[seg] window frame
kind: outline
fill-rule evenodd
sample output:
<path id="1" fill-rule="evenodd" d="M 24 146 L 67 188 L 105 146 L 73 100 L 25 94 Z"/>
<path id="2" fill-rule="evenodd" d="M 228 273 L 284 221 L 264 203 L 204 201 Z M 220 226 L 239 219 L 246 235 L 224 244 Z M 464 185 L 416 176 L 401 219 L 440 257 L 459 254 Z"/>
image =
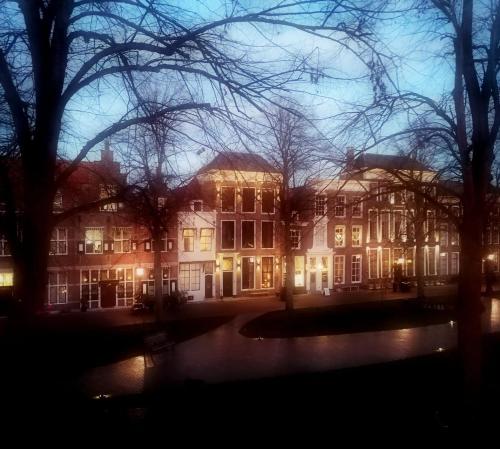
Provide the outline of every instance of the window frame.
<path id="1" fill-rule="evenodd" d="M 234 220 L 222 220 L 220 221 L 221 225 L 221 237 L 220 246 L 221 250 L 234 250 L 236 247 L 236 227 L 235 225 L 236 221 Z M 223 229 L 224 227 L 224 223 L 232 223 L 233 231 L 233 246 L 231 247 L 227 247 L 223 246 L 224 244 L 224 234 Z"/>

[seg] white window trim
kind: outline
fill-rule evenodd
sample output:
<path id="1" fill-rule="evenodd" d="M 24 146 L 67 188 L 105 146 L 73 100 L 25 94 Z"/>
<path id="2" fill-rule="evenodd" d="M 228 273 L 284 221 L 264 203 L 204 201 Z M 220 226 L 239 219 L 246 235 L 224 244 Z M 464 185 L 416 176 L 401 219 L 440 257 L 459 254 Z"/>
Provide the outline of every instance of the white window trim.
<path id="1" fill-rule="evenodd" d="M 48 276 L 47 285 L 47 301 L 48 305 L 54 305 L 67 304 L 69 298 L 68 283 L 69 271 L 61 271 L 49 270 L 49 273 L 55 273 L 57 277 L 57 284 L 50 284 L 50 276 Z M 51 287 L 56 287 L 57 295 L 56 302 L 50 302 L 50 291 Z M 65 287 L 66 291 L 66 296 L 64 301 L 59 301 L 59 287 Z M 59 277 L 60 273 L 65 273 L 66 281 L 65 283 L 60 283 Z"/>
<path id="2" fill-rule="evenodd" d="M 85 230 L 84 246 L 84 250 L 85 254 L 91 255 L 94 254 L 103 254 L 104 248 L 104 227 L 86 227 Z M 89 230 L 93 230 L 100 231 L 102 232 L 101 245 L 101 251 L 99 252 L 94 251 L 92 252 L 87 252 L 87 243 L 86 232 Z M 92 241 L 95 242 L 96 240 Z"/>
<path id="3" fill-rule="evenodd" d="M 351 257 L 351 284 L 360 284 L 362 281 L 362 254 L 352 254 Z M 359 257 L 359 281 L 353 281 L 353 262 L 352 258 L 354 257 Z"/>
<path id="4" fill-rule="evenodd" d="M 367 248 L 367 256 L 368 274 L 368 278 L 369 280 L 373 279 L 377 279 L 380 277 L 379 274 L 380 270 L 379 269 L 379 252 L 378 248 Z M 375 253 L 375 275 L 373 275 L 371 268 L 371 257 L 372 253 Z"/>
<path id="5" fill-rule="evenodd" d="M 351 207 L 351 217 L 354 218 L 362 218 L 363 214 L 363 204 L 362 197 L 360 196 L 353 196 L 353 203 Z M 354 206 L 358 206 L 360 210 L 360 214 L 358 215 L 354 215 L 354 213 L 352 211 Z M 355 198 L 359 198 L 359 202 L 356 202 Z"/>
<path id="6" fill-rule="evenodd" d="M 274 249 L 275 247 L 275 222 L 271 220 L 262 220 L 261 223 L 261 248 L 264 249 Z M 263 244 L 263 223 L 266 223 L 264 222 L 271 223 L 272 223 L 273 235 L 272 247 L 264 247 Z"/>
<path id="7" fill-rule="evenodd" d="M 346 216 L 346 207 L 347 209 L 346 202 L 346 195 L 337 195 L 335 198 L 334 212 L 334 216 L 337 218 L 345 218 Z M 343 207 L 343 215 L 337 215 L 337 207 Z M 339 205 L 338 202 L 339 198 L 344 198 L 344 202 Z"/>
<path id="8" fill-rule="evenodd" d="M 363 226 L 361 225 L 352 225 L 351 228 L 351 246 L 355 248 L 358 247 L 362 247 L 362 245 L 363 239 L 362 241 L 363 235 Z M 354 244 L 354 241 L 352 237 L 353 235 L 353 228 L 359 228 L 359 244 Z"/>
<path id="9" fill-rule="evenodd" d="M 51 236 L 50 243 L 55 242 L 56 244 L 56 252 L 50 252 L 49 250 L 49 255 L 68 255 L 68 229 L 69 228 L 56 226 L 57 227 L 54 227 L 52 233 L 56 232 L 57 233 L 56 237 L 58 237 L 56 239 L 52 239 L 52 238 L 53 233 Z M 58 243 L 61 242 L 65 242 L 66 251 L 64 252 L 58 252 L 59 247 Z M 64 229 L 65 231 L 65 239 L 60 239 L 59 236 L 59 229 Z M 0 254 L 0 256 L 2 255 L 4 254 Z"/>
<path id="10" fill-rule="evenodd" d="M 197 229 L 192 227 L 185 227 L 187 228 L 182 228 L 182 252 L 189 253 L 195 252 L 196 246 L 195 244 L 196 242 Z M 186 250 L 185 247 L 185 239 L 187 238 L 192 238 L 192 250 Z M 184 231 L 186 231 L 187 230 L 192 230 L 193 232 L 193 236 L 184 236 Z"/>
<path id="11" fill-rule="evenodd" d="M 130 227 L 115 227 L 114 226 L 113 231 L 114 252 L 120 254 L 127 254 L 131 252 L 132 252 L 132 228 Z M 129 251 L 118 251 L 117 249 L 118 247 L 117 242 L 121 242 L 121 247 L 123 250 L 123 242 L 127 241 L 128 240 L 129 242 Z M 128 231 L 129 233 L 129 237 L 128 239 L 124 239 L 123 237 L 124 231 Z M 116 238 L 116 232 L 118 231 L 120 232 L 119 239 Z"/>
<path id="12" fill-rule="evenodd" d="M 262 188 L 257 193 L 257 198 L 261 197 L 260 198 L 261 206 L 261 214 L 266 214 L 268 215 L 275 214 L 276 210 L 276 197 L 275 190 L 272 188 Z M 272 191 L 273 193 L 273 203 L 272 212 L 265 212 L 263 209 L 263 203 L 264 203 L 263 199 L 263 195 L 264 191 Z"/>
<path id="13" fill-rule="evenodd" d="M 240 223 L 241 228 L 240 243 L 240 248 L 243 250 L 254 250 L 257 248 L 256 241 L 257 234 L 256 231 L 256 220 L 241 220 Z M 245 222 L 253 222 L 253 240 L 254 246 L 249 248 L 247 248 L 243 247 L 243 223 Z"/>
<path id="14" fill-rule="evenodd" d="M 265 290 L 271 290 L 275 288 L 276 281 L 275 278 L 275 257 L 270 255 L 260 256 L 260 289 Z M 271 263 L 272 271 L 272 277 L 273 283 L 272 287 L 263 287 L 263 263 L 262 259 L 264 258 L 271 258 L 272 260 L 272 265 Z"/>
<path id="15" fill-rule="evenodd" d="M 257 191 L 258 190 L 254 187 L 242 187 L 241 190 L 241 213 L 243 214 L 247 214 L 256 213 Z M 254 190 L 254 194 L 253 211 L 244 211 L 243 208 L 244 201 L 243 200 L 244 197 L 243 192 L 246 189 L 250 189 Z"/>
<path id="16" fill-rule="evenodd" d="M 391 249 L 390 247 L 386 247 L 381 249 L 380 254 L 380 276 L 382 279 L 386 279 L 391 277 L 391 271 L 392 263 L 391 265 L 392 257 Z M 384 263 L 383 265 L 384 259 L 384 253 L 388 251 L 388 267 L 387 276 L 384 276 Z"/>
<path id="17" fill-rule="evenodd" d="M 8 241 L 4 235 L 0 235 L 0 257 L 11 257 L 10 250 L 7 254 L 4 250 L 4 248 L 6 248 L 8 244 Z"/>
<path id="18" fill-rule="evenodd" d="M 391 238 L 391 211 L 388 209 L 383 209 L 379 215 L 378 213 L 379 221 L 379 230 L 378 234 L 379 234 L 378 242 L 389 241 Z M 383 226 L 384 220 L 386 217 L 387 229 L 387 237 L 388 238 L 384 239 L 383 234 Z"/>
<path id="19" fill-rule="evenodd" d="M 301 229 L 290 229 L 290 235 L 291 249 L 301 249 L 301 245 L 302 235 Z M 297 237 L 296 236 L 298 237 L 298 245 L 296 246 L 293 245 L 293 238 Z M 296 233 L 296 235 L 292 238 L 292 233 Z"/>
<path id="20" fill-rule="evenodd" d="M 333 270 L 333 279 L 334 285 L 341 285 L 345 284 L 345 255 L 334 255 L 333 264 L 334 265 Z M 342 261 L 342 280 L 340 283 L 336 283 L 336 273 L 335 268 L 337 264 L 336 263 L 337 258 L 341 259 Z"/>
<path id="21" fill-rule="evenodd" d="M 228 185 L 224 186 L 221 186 L 220 195 L 220 209 L 221 213 L 228 214 L 232 214 L 236 213 L 236 202 L 237 190 L 236 186 L 233 186 Z M 226 188 L 231 188 L 234 190 L 233 199 L 233 210 L 231 211 L 224 211 L 222 207 L 223 193 L 223 189 L 228 189 Z"/>
<path id="22" fill-rule="evenodd" d="M 200 232 L 199 245 L 200 252 L 206 252 L 213 251 L 214 235 L 215 235 L 214 228 L 210 228 L 212 227 L 208 228 L 200 228 Z M 210 242 L 210 249 L 202 249 L 202 244 L 201 246 L 202 238 L 202 231 L 204 231 L 205 230 L 209 230 L 211 231 Z"/>
<path id="23" fill-rule="evenodd" d="M 241 290 L 244 291 L 248 291 L 255 290 L 256 288 L 256 277 L 257 265 L 256 256 L 242 256 L 241 259 Z M 253 288 L 243 288 L 243 259 L 251 259 L 253 258 L 254 260 L 253 281 Z"/>
<path id="24" fill-rule="evenodd" d="M 449 263 L 448 252 L 444 252 L 439 254 L 439 271 L 441 276 L 447 276 L 449 272 Z M 441 272 L 442 265 L 441 261 L 444 260 L 446 261 L 445 267 L 446 265 L 446 271 L 445 273 Z"/>
<path id="25" fill-rule="evenodd" d="M 368 210 L 367 231 L 367 243 L 372 242 L 379 242 L 378 234 L 379 228 L 378 218 L 379 216 L 378 209 L 370 209 Z M 375 236 L 371 236 L 371 231 L 370 218 L 371 212 L 375 212 Z"/>
<path id="26" fill-rule="evenodd" d="M 235 223 L 236 225 L 236 220 L 221 220 L 220 222 L 221 224 L 220 229 L 221 234 L 220 245 L 221 250 L 234 250 L 236 247 L 236 239 L 237 241 L 236 234 L 236 228 Z M 229 248 L 230 247 L 223 247 L 223 234 L 222 230 L 224 221 L 225 222 L 232 222 L 233 224 L 234 237 L 233 242 L 233 247 Z"/>
<path id="27" fill-rule="evenodd" d="M 335 225 L 334 232 L 334 246 L 338 248 L 345 248 L 346 246 L 346 226 L 344 225 Z M 337 229 L 342 231 L 342 243 L 338 245 L 337 238 Z"/>
<path id="28" fill-rule="evenodd" d="M 458 275 L 460 272 L 460 253 L 458 252 L 451 252 L 452 256 L 450 259 L 450 274 L 454 275 Z M 456 254 L 457 266 L 457 271 L 456 273 L 452 273 L 451 266 L 451 262 L 453 258 L 453 254 Z"/>

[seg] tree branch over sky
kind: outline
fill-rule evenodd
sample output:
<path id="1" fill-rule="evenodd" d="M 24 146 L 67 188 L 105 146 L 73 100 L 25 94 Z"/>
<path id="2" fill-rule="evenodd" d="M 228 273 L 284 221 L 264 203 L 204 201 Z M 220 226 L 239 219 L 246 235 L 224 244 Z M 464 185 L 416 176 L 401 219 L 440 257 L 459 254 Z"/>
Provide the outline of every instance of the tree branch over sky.
<path id="1" fill-rule="evenodd" d="M 17 294 L 31 311 L 42 307 L 52 218 L 52 203 L 57 190 L 68 181 L 80 162 L 87 158 L 99 143 L 130 126 L 150 123 L 177 111 L 191 110 L 191 117 L 244 127 L 242 118 L 251 116 L 310 79 L 318 79 L 321 70 L 311 58 L 313 48 L 290 49 L 278 42 L 282 30 L 291 30 L 304 36 L 303 46 L 315 39 L 323 39 L 365 64 L 367 78 L 373 60 L 382 57 L 374 52 L 376 44 L 372 30 L 374 19 L 384 12 L 385 2 L 365 1 L 356 6 L 344 1 L 316 0 L 264 2 L 262 6 L 253 1 L 231 2 L 223 0 L 183 4 L 165 0 L 85 0 L 10 1 L 0 0 L 4 20 L 0 26 L 0 94 L 8 107 L 3 108 L 0 131 L 2 142 L 14 142 L 3 147 L 4 153 L 13 146 L 19 154 L 18 175 L 21 185 L 10 210 L 22 211 L 17 225 L 22 231 L 22 241 L 12 244 L 17 286 L 22 289 Z M 141 106 L 140 92 L 149 86 L 160 90 L 167 84 L 182 86 L 182 94 L 171 96 L 167 104 L 153 110 Z M 65 159 L 64 171 L 57 170 L 63 155 Z"/>

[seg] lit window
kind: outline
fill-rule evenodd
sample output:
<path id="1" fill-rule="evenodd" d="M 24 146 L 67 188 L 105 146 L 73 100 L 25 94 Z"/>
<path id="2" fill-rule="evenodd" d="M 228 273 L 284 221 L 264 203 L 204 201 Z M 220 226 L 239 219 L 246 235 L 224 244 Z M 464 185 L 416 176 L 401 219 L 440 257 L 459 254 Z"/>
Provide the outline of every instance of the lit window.
<path id="1" fill-rule="evenodd" d="M 85 254 L 101 254 L 103 251 L 103 236 L 104 232 L 103 228 L 85 228 Z"/>
<path id="2" fill-rule="evenodd" d="M 335 246 L 338 247 L 344 247 L 345 245 L 345 226 L 342 226 L 339 225 L 335 226 Z"/>
<path id="3" fill-rule="evenodd" d="M 351 236 L 352 240 L 352 247 L 361 246 L 362 238 L 362 226 L 358 225 L 354 225 L 356 226 L 352 226 Z"/>
<path id="4" fill-rule="evenodd" d="M 13 286 L 13 272 L 0 272 L 0 287 L 9 287 Z"/>
<path id="5" fill-rule="evenodd" d="M 194 247 L 195 229 L 191 229 L 187 228 L 189 229 L 183 229 L 183 233 L 184 249 L 185 252 L 190 252 L 194 251 Z"/>
<path id="6" fill-rule="evenodd" d="M 211 251 L 212 249 L 213 233 L 213 229 L 209 228 L 202 228 L 200 232 L 200 251 Z"/>
<path id="7" fill-rule="evenodd" d="M 274 284 L 273 269 L 273 257 L 262 257 L 262 271 L 261 288 L 273 288 Z"/>

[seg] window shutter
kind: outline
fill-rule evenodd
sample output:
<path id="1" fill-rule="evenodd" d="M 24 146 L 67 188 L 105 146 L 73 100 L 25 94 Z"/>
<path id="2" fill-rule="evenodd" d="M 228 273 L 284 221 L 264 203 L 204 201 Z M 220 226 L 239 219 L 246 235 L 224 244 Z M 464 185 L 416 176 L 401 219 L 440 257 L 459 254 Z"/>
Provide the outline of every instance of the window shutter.
<path id="1" fill-rule="evenodd" d="M 132 251 L 137 251 L 137 242 L 136 240 L 132 240 L 131 243 L 131 247 Z"/>
<path id="2" fill-rule="evenodd" d="M 78 244 L 78 252 L 79 254 L 83 254 L 84 252 L 85 247 L 84 246 L 84 241 L 79 241 Z"/>
<path id="3" fill-rule="evenodd" d="M 150 252 L 151 250 L 151 240 L 146 240 L 144 243 L 144 251 Z"/>

